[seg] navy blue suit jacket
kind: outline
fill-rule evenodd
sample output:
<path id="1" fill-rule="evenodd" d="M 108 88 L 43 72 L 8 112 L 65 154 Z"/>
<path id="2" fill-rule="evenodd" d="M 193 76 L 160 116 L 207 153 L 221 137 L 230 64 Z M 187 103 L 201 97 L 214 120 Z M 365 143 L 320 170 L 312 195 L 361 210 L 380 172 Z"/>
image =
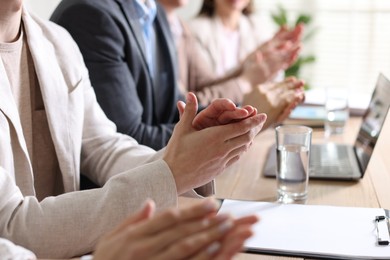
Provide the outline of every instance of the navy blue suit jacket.
<path id="1" fill-rule="evenodd" d="M 119 132 L 132 136 L 140 143 L 158 150 L 166 145 L 172 133 L 174 125 L 179 119 L 176 103 L 181 97 L 177 86 L 176 53 L 169 26 L 163 9 L 157 4 L 158 9 L 155 24 L 157 42 L 163 64 L 155 79 L 151 78 L 146 61 L 141 30 L 137 18 L 133 15 L 135 11 L 132 0 L 62 0 L 52 15 L 51 20 L 66 28 L 78 44 L 90 73 L 90 77 L 99 103 L 107 115 L 117 126 Z"/>

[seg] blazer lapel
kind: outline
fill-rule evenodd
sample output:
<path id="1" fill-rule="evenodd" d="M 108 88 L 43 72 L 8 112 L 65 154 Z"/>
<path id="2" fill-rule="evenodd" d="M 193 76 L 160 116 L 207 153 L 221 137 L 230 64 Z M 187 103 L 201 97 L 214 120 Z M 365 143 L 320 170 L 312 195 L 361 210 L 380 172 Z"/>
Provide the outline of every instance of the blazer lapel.
<path id="1" fill-rule="evenodd" d="M 27 149 L 22 130 L 22 125 L 21 127 L 20 119 L 16 104 L 11 90 L 11 86 L 8 80 L 7 74 L 4 67 L 2 60 L 0 58 L 0 91 L 1 95 L 0 102 L 0 109 L 7 117 L 13 125 L 18 136 L 19 140 L 21 140 L 20 144 L 21 144 L 23 150 L 27 153 Z"/>
<path id="2" fill-rule="evenodd" d="M 131 30 L 137 43 L 138 47 L 141 51 L 141 56 L 143 57 L 143 61 L 147 64 L 146 51 L 143 41 L 143 39 L 142 32 L 140 27 L 139 22 L 136 18 L 136 11 L 133 2 L 133 0 L 129 1 L 123 0 L 117 0 L 118 4 L 119 4 L 124 15 L 129 24 Z"/>
<path id="3" fill-rule="evenodd" d="M 161 38 L 164 43 L 165 46 L 166 44 L 167 51 L 169 55 L 165 56 L 169 59 L 169 67 L 173 69 L 169 69 L 173 74 L 173 78 L 174 80 L 178 80 L 178 69 L 177 50 L 176 45 L 173 39 L 172 33 L 168 22 L 165 15 L 165 11 L 162 8 L 157 2 L 157 12 L 156 21 L 155 23 L 157 28 L 156 29 L 157 38 Z M 161 29 L 161 33 L 157 32 Z"/>
<path id="4" fill-rule="evenodd" d="M 172 65 L 172 68 L 177 68 L 177 59 L 176 54 L 177 52 L 175 43 L 174 43 L 172 35 L 168 22 L 165 17 L 164 12 L 157 2 L 156 4 L 158 9 L 156 18 L 159 26 L 162 32 L 161 38 L 162 37 L 166 43 L 171 61 Z M 177 78 L 176 75 L 177 71 L 174 71 L 175 75 L 175 78 Z"/>
<path id="5" fill-rule="evenodd" d="M 15 173 L 15 178 L 18 183 L 25 182 L 27 181 L 29 183 L 24 183 L 23 187 L 23 193 L 26 195 L 35 195 L 34 184 L 31 161 L 29 157 L 26 142 L 23 133 L 18 110 L 11 90 L 11 86 L 8 80 L 7 74 L 4 67 L 2 60 L 0 58 L 0 111 L 7 117 L 9 121 L 13 126 L 8 127 L 14 129 L 16 133 L 17 139 L 17 143 L 19 143 L 21 150 L 21 154 L 19 149 L 15 150 L 12 148 L 13 152 L 18 153 L 13 155 L 18 157 L 18 164 L 15 169 L 17 171 L 21 171 L 24 173 L 29 173 L 28 178 L 27 176 L 23 177 L 23 180 L 18 180 L 18 176 L 21 176 L 22 173 Z M 10 133 L 11 137 L 13 135 Z"/>
<path id="6" fill-rule="evenodd" d="M 47 39 L 43 33 L 41 28 L 24 9 L 22 18 L 27 36 L 27 40 L 31 54 L 42 95 L 51 135 L 54 145 L 61 170 L 65 187 L 73 187 L 73 189 L 77 189 L 74 177 L 76 173 L 74 158 L 78 158 L 75 154 L 70 154 L 70 151 L 74 151 L 71 146 L 71 139 L 72 133 L 70 133 L 68 111 L 68 88 L 63 75 L 56 58 L 56 54 L 53 45 Z"/>

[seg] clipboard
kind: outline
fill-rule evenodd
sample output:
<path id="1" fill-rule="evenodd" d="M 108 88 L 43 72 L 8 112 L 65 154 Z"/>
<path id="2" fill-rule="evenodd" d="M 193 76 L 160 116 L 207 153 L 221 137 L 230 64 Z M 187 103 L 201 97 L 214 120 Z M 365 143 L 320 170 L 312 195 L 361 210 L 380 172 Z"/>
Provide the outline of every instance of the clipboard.
<path id="1" fill-rule="evenodd" d="M 254 236 L 246 241 L 244 248 L 246 252 L 251 253 L 306 257 L 325 259 L 390 259 L 390 245 L 386 241 L 390 242 L 389 210 L 378 208 L 364 208 L 290 204 L 283 204 L 264 202 L 232 200 L 224 199 L 220 209 L 219 213 L 229 213 L 237 217 L 252 214 L 258 214 L 261 220 L 253 228 Z"/>

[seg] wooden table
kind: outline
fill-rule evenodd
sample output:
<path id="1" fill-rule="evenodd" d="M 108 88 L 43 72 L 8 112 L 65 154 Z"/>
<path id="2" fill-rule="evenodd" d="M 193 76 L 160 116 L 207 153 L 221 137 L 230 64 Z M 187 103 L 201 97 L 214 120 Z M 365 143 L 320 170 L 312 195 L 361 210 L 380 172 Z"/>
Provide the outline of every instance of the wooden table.
<path id="1" fill-rule="evenodd" d="M 364 207 L 381 207 L 390 209 L 390 115 L 388 117 L 363 179 L 356 181 L 331 181 L 309 180 L 308 197 L 306 204 Z M 276 200 L 276 180 L 273 178 L 266 178 L 262 176 L 262 171 L 269 147 L 275 142 L 274 130 L 267 130 L 256 137 L 252 147 L 247 153 L 242 156 L 238 162 L 230 167 L 221 175 L 216 180 L 217 189 L 215 197 L 222 198 L 239 199 L 272 202 Z M 360 126 L 361 118 L 351 118 L 346 127 L 344 134 L 337 136 L 333 136 L 329 139 L 334 142 L 344 142 L 353 144 Z M 298 258 L 272 256 L 266 255 L 246 254 L 242 253 L 236 259 L 300 259 Z M 313 143 L 320 143 L 328 141 L 324 136 L 323 129 L 314 129 L 313 134 Z"/>

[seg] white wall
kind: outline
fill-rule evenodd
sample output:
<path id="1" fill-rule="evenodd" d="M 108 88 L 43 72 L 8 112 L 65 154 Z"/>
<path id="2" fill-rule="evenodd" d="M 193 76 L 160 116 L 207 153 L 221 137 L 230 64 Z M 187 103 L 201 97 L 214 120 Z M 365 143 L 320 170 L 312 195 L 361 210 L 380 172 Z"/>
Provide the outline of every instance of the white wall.
<path id="1" fill-rule="evenodd" d="M 53 11 L 60 1 L 61 0 L 26 0 L 25 3 L 29 10 L 39 16 L 45 19 L 49 19 L 50 16 Z"/>
<path id="2" fill-rule="evenodd" d="M 181 17 L 185 19 L 189 19 L 195 16 L 198 12 L 200 8 L 201 4 L 203 0 L 188 0 L 188 4 L 184 7 L 178 10 L 178 12 Z"/>
<path id="3" fill-rule="evenodd" d="M 49 19 L 50 16 L 55 8 L 61 0 L 26 0 L 26 4 L 30 11 L 45 19 Z M 186 7 L 179 10 L 179 15 L 185 19 L 188 19 L 192 17 L 197 14 L 198 11 L 202 2 L 202 0 L 189 0 L 187 5 Z"/>
<path id="4" fill-rule="evenodd" d="M 365 0 L 314 0 L 310 1 L 304 0 L 279 0 L 275 1 L 263 0 L 255 0 L 256 10 L 259 14 L 270 16 L 270 12 L 274 11 L 278 4 L 285 6 L 291 16 L 302 11 L 309 12 L 315 16 L 317 25 L 320 29 L 316 37 L 311 43 L 304 46 L 303 52 L 312 52 L 316 54 L 317 60 L 314 65 L 305 67 L 301 78 L 311 82 L 312 87 L 319 87 L 330 85 L 351 86 L 355 89 L 370 93 L 379 71 L 385 72 L 386 75 L 390 75 L 390 62 L 388 58 L 390 54 L 390 34 L 383 30 L 390 22 L 390 0 L 377 0 L 373 1 Z M 24 0 L 31 11 L 45 19 L 49 18 L 54 9 L 61 0 Z M 179 15 L 185 19 L 189 19 L 197 14 L 203 0 L 188 0 L 187 6 L 179 10 Z M 366 16 L 366 20 L 360 18 Z"/>

